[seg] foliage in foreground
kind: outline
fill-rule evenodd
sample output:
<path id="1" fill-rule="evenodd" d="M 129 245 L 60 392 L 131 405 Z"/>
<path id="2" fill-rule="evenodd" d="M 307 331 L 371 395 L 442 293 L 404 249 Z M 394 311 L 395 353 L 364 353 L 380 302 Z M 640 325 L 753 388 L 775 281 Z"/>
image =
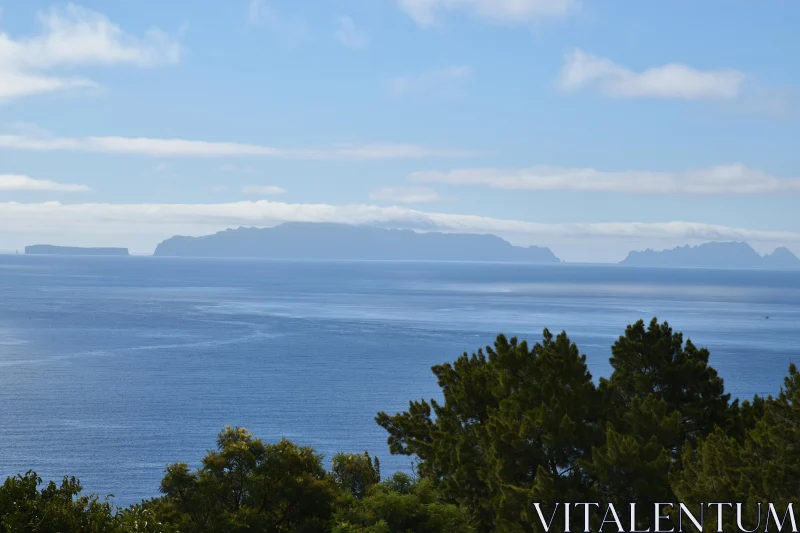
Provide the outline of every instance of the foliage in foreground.
<path id="1" fill-rule="evenodd" d="M 324 469 L 323 458 L 312 449 L 285 440 L 268 445 L 241 428 L 225 428 L 218 437 L 217 446 L 194 472 L 184 462 L 168 466 L 160 487 L 162 496 L 122 510 L 95 496 L 86 496 L 75 478 L 45 485 L 33 472 L 7 479 L 0 489 L 0 532 L 122 533 L 127 532 L 320 532 L 343 533 L 527 532 L 540 530 L 531 502 L 597 501 L 624 505 L 631 503 L 719 501 L 787 505 L 800 497 L 800 374 L 793 364 L 778 396 L 732 403 L 720 377 L 709 364 L 709 354 L 655 319 L 630 325 L 612 347 L 612 376 L 595 384 L 576 345 L 564 333 L 555 336 L 545 329 L 542 341 L 533 345 L 500 335 L 493 346 L 433 368 L 444 400 L 412 401 L 405 412 L 392 415 L 379 413 L 376 420 L 388 433 L 391 453 L 414 456 L 417 466 L 415 478 L 399 473 L 381 481 L 380 462 L 366 454 L 336 454 L 330 470 Z"/>

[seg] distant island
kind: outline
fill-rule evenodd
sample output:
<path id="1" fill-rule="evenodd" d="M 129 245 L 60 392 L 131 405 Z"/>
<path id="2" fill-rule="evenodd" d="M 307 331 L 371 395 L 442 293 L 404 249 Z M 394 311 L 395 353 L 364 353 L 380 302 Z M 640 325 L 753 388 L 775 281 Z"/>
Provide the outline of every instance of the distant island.
<path id="1" fill-rule="evenodd" d="M 787 249 L 783 247 L 776 249 L 773 253 L 762 256 L 748 244 L 744 242 L 710 242 L 696 246 L 685 246 L 663 251 L 646 250 L 630 252 L 620 264 L 627 266 L 669 267 L 739 268 L 761 268 L 800 269 L 800 259 Z"/>
<path id="2" fill-rule="evenodd" d="M 92 256 L 128 256 L 129 252 L 127 248 L 95 248 L 69 247 L 49 245 L 34 245 L 25 247 L 25 255 L 69 255 Z"/>
<path id="3" fill-rule="evenodd" d="M 249 228 L 228 229 L 212 235 L 197 237 L 175 236 L 160 243 L 154 252 L 154 256 L 204 257 L 360 260 L 407 260 L 516 262 L 557 264 L 561 262 L 547 247 L 516 247 L 496 235 L 477 234 L 417 233 L 413 231 L 341 224 L 292 222 L 265 229 Z"/>

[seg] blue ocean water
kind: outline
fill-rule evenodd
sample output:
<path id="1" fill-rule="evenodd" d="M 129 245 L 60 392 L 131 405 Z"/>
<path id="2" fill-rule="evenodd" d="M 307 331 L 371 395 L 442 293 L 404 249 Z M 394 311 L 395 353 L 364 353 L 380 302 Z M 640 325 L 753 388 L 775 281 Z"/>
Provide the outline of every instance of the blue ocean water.
<path id="1" fill-rule="evenodd" d="M 800 272 L 731 270 L 671 270 L 594 266 L 541 266 L 498 264 L 398 262 L 298 262 L 294 261 L 16 256 L 0 257 L 0 476 L 36 469 L 45 479 L 77 475 L 88 491 L 114 494 L 121 505 L 157 495 L 165 464 L 182 460 L 196 466 L 225 424 L 244 426 L 269 442 L 284 437 L 312 446 L 328 457 L 339 451 L 377 453 L 385 471 L 409 470 L 410 458 L 389 456 L 384 431 L 373 422 L 376 412 L 405 410 L 409 400 L 439 396 L 430 367 L 491 343 L 499 332 L 536 341 L 545 327 L 555 332 L 566 330 L 586 355 L 593 376 L 608 376 L 610 346 L 630 322 L 657 316 L 712 352 L 712 361 L 735 396 L 777 393 L 791 360 L 800 358 Z"/>

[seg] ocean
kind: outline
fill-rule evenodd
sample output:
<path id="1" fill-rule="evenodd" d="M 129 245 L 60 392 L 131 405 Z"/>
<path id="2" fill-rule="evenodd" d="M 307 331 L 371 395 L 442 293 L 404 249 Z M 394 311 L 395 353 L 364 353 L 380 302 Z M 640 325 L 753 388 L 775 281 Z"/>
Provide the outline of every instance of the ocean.
<path id="1" fill-rule="evenodd" d="M 120 506 L 156 496 L 166 463 L 182 461 L 196 467 L 224 425 L 245 426 L 256 436 L 271 442 L 284 437 L 314 448 L 328 458 L 340 451 L 378 454 L 384 473 L 411 469 L 411 458 L 389 456 L 385 432 L 373 421 L 377 411 L 403 411 L 412 399 L 440 397 L 430 367 L 492 343 L 498 332 L 536 342 L 544 329 L 567 332 L 581 349 L 595 378 L 609 375 L 610 346 L 629 323 L 656 316 L 711 352 L 711 360 L 736 398 L 778 393 L 790 361 L 800 359 L 800 272 L 778 271 L 628 268 L 611 266 L 398 262 L 341 262 L 179 259 L 144 257 L 73 257 L 0 255 L 0 476 L 36 470 L 45 480 L 77 475 L 87 491 L 113 495 Z"/>

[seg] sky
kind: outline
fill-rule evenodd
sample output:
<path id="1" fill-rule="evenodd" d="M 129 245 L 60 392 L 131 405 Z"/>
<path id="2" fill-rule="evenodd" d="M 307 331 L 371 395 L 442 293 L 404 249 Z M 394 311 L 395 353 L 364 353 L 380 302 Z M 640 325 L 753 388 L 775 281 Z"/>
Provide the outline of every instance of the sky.
<path id="1" fill-rule="evenodd" d="M 800 255 L 800 54 L 800 2 L 725 0 L 652 2 L 567 0 L 89 0 L 74 3 L 0 0 L 0 250 L 12 251 L 37 243 L 84 246 L 125 246 L 135 253 L 151 253 L 158 242 L 175 234 L 201 235 L 239 226 L 269 227 L 286 220 L 355 223 L 429 231 L 495 233 L 515 244 L 548 246 L 565 261 L 618 262 L 632 249 L 660 249 L 715 240 L 746 241 L 763 254 L 783 245 Z"/>

